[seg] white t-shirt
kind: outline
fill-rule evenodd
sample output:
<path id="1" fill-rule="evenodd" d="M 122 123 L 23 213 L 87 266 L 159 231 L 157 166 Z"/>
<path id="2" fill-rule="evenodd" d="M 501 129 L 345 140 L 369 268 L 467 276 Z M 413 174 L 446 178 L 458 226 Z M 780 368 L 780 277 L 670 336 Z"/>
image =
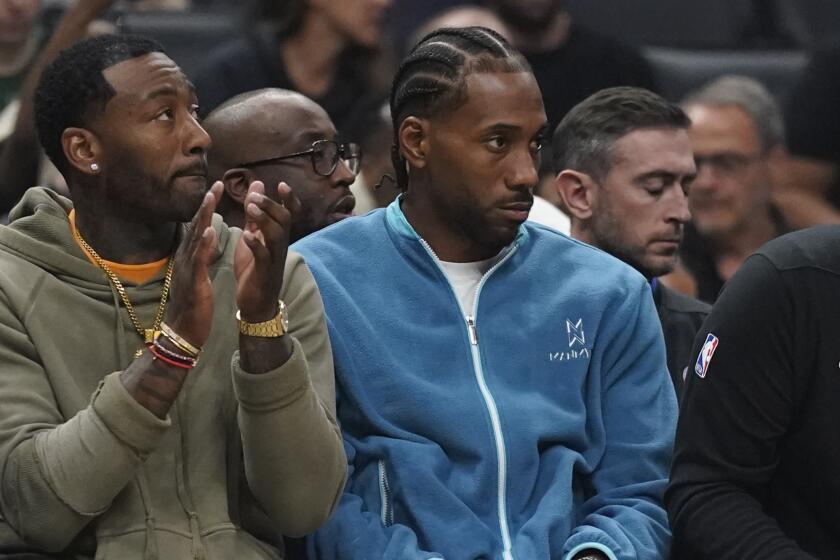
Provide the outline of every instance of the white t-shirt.
<path id="1" fill-rule="evenodd" d="M 451 285 L 461 305 L 462 310 L 466 316 L 472 316 L 474 312 L 473 308 L 475 295 L 479 283 L 484 274 L 499 260 L 499 254 L 486 260 L 474 262 L 460 263 L 440 261 L 441 266 Z"/>

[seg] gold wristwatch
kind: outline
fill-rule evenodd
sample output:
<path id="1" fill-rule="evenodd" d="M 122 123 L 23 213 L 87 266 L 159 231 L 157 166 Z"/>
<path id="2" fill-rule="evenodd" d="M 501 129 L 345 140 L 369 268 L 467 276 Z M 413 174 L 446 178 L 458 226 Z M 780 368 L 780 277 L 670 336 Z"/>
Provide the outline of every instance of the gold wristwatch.
<path id="1" fill-rule="evenodd" d="M 289 330 L 289 323 L 286 310 L 286 305 L 282 300 L 278 300 L 278 312 L 275 317 L 267 321 L 256 323 L 250 323 L 242 319 L 239 310 L 236 314 L 240 333 L 249 336 L 270 338 L 283 336 Z"/>

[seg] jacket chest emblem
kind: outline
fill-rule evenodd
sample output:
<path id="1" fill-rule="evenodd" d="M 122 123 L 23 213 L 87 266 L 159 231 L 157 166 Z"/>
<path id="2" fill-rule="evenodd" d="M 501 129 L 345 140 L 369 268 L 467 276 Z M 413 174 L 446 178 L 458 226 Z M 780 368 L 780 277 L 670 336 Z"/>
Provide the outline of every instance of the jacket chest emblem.
<path id="1" fill-rule="evenodd" d="M 567 318 L 565 324 L 568 346 L 566 349 L 549 352 L 549 361 L 554 362 L 562 362 L 590 358 L 590 349 L 586 347 L 586 335 L 581 317 L 574 321 L 571 319 Z"/>

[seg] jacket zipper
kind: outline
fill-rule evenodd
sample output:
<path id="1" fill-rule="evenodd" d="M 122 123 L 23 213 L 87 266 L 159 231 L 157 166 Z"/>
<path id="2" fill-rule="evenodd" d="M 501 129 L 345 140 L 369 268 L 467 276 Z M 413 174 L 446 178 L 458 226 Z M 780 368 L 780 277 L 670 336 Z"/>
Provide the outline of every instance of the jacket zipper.
<path id="1" fill-rule="evenodd" d="M 474 374 L 490 418 L 493 431 L 497 455 L 498 475 L 497 501 L 498 505 L 498 516 L 503 547 L 503 560 L 513 560 L 511 539 L 509 530 L 506 499 L 506 479 L 507 475 L 506 454 L 506 446 L 496 403 L 487 385 L 481 364 L 475 316 L 476 316 L 481 289 L 490 275 L 510 258 L 519 246 L 515 243 L 512 248 L 494 265 L 484 274 L 478 284 L 474 298 L 472 314 L 467 316 L 461 308 L 462 315 L 466 322 L 471 350 Z M 433 250 L 424 239 L 420 238 L 422 244 L 433 258 L 448 284 L 448 278 L 439 263 L 439 259 Z"/>
<path id="2" fill-rule="evenodd" d="M 384 459 L 379 459 L 378 463 L 380 496 L 381 500 L 381 514 L 382 522 L 385 527 L 390 527 L 393 523 L 393 511 L 391 505 L 391 492 L 389 482 L 388 482 Z"/>
<path id="3" fill-rule="evenodd" d="M 473 346 L 477 346 L 478 342 L 477 333 L 473 316 L 467 316 L 466 320 L 468 327 L 469 336 L 470 344 Z"/>

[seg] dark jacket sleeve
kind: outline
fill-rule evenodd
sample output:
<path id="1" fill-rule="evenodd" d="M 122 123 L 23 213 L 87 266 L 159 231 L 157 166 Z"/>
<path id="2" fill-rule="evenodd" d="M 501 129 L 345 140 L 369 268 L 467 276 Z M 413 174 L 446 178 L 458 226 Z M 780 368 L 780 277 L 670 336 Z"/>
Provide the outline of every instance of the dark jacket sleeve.
<path id="1" fill-rule="evenodd" d="M 673 533 L 673 557 L 682 560 L 716 559 L 800 560 L 813 559 L 784 534 L 774 519 L 765 513 L 766 491 L 778 464 L 778 450 L 793 421 L 795 407 L 793 359 L 796 341 L 793 331 L 794 295 L 769 260 L 759 255 L 750 258 L 727 286 L 696 338 L 681 405 L 670 484 L 666 493 L 666 502 Z M 719 341 L 702 377 L 695 370 L 697 358 L 710 332 Z"/>

